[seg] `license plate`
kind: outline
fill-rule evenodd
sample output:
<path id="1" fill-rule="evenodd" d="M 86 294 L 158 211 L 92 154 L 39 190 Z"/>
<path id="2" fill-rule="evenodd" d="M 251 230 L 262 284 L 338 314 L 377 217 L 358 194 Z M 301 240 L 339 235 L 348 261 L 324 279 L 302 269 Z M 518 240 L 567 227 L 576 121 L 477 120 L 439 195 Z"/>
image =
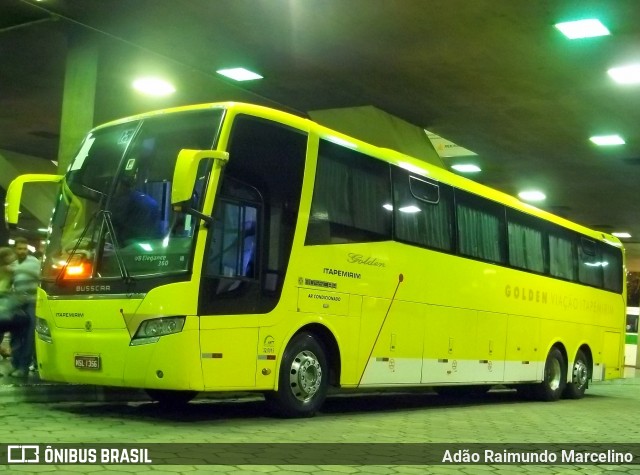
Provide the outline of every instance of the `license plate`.
<path id="1" fill-rule="evenodd" d="M 97 370 L 101 369 L 101 361 L 100 356 L 94 355 L 75 355 L 75 366 L 77 369 L 88 370 Z"/>

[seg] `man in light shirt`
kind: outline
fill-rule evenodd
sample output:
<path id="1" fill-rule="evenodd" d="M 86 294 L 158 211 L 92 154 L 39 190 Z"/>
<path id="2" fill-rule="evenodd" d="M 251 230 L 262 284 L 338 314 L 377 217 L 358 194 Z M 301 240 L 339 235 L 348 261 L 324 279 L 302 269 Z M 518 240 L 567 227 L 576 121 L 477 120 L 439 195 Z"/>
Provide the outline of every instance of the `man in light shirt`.
<path id="1" fill-rule="evenodd" d="M 14 370 L 9 374 L 13 377 L 22 378 L 28 377 L 29 368 L 34 359 L 35 343 L 35 310 L 36 292 L 40 278 L 40 261 L 33 256 L 29 255 L 28 242 L 25 238 L 17 237 L 14 248 L 17 258 L 13 263 L 11 269 L 13 273 L 12 287 L 17 303 L 14 319 L 15 327 L 12 331 L 11 339 L 12 363 Z"/>

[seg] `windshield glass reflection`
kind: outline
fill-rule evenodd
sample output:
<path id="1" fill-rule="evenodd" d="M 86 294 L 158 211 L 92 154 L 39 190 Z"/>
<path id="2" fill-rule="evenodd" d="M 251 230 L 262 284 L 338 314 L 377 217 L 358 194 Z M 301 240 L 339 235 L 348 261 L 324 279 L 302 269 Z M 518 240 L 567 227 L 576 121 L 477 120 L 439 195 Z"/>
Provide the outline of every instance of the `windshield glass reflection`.
<path id="1" fill-rule="evenodd" d="M 144 120 L 127 122 L 95 130 L 85 140 L 65 177 L 53 217 L 43 275 L 44 279 L 128 278 L 189 271 L 197 221 L 190 215 L 172 208 L 170 200 L 173 172 L 180 149 L 210 149 L 214 147 L 222 115 L 221 109 L 152 116 Z M 201 164 L 191 204 L 195 210 L 201 210 L 209 164 L 205 161 Z"/>

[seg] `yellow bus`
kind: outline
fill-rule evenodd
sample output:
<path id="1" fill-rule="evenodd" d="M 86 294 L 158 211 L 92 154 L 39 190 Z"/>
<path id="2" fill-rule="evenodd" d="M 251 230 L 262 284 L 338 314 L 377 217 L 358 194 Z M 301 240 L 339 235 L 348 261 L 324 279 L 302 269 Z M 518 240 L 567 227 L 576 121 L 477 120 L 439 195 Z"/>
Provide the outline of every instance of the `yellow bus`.
<path id="1" fill-rule="evenodd" d="M 153 399 L 163 402 L 188 401 L 199 392 L 260 391 L 279 414 L 293 417 L 311 415 L 320 408 L 330 387 L 346 389 L 432 387 L 443 393 L 485 391 L 493 385 L 513 386 L 541 400 L 582 397 L 589 382 L 620 377 L 623 371 L 626 292 L 623 248 L 615 237 L 594 231 L 525 204 L 512 197 L 398 152 L 369 145 L 296 116 L 260 106 L 237 103 L 219 103 L 176 108 L 140 115 L 97 127 L 88 134 L 64 177 L 32 175 L 18 177 L 7 192 L 6 221 L 17 222 L 22 184 L 32 181 L 60 181 L 60 191 L 51 221 L 37 302 L 36 338 L 39 373 L 44 380 L 146 389 Z"/>

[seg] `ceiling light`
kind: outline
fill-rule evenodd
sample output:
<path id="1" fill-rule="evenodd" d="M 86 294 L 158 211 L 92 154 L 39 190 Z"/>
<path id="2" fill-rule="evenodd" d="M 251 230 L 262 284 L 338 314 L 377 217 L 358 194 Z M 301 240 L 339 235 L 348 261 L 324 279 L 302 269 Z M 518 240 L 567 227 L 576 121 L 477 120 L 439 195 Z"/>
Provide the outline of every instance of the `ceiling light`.
<path id="1" fill-rule="evenodd" d="M 451 165 L 453 169 L 462 173 L 476 173 L 481 171 L 481 168 L 476 165 L 472 164 L 458 164 L 456 165 Z"/>
<path id="2" fill-rule="evenodd" d="M 238 81 L 243 81 L 261 79 L 264 77 L 244 68 L 229 68 L 231 69 L 226 69 L 216 70 L 217 73 L 235 80 Z"/>
<path id="3" fill-rule="evenodd" d="M 618 135 L 607 135 L 603 136 L 593 136 L 588 139 L 595 144 L 601 146 L 605 146 L 620 145 L 625 144 L 625 141 Z"/>
<path id="4" fill-rule="evenodd" d="M 554 26 L 563 33 L 568 39 L 575 39 L 591 37 L 604 36 L 610 34 L 609 30 L 597 19 L 585 19 L 576 21 L 558 23 Z"/>
<path id="5" fill-rule="evenodd" d="M 383 207 L 385 209 L 391 211 L 393 210 L 393 206 L 392 205 L 387 203 L 388 204 L 384 204 Z"/>
<path id="6" fill-rule="evenodd" d="M 607 71 L 610 77 L 615 81 L 620 84 L 633 84 L 640 83 L 640 64 L 634 64 L 634 65 L 612 68 Z"/>
<path id="7" fill-rule="evenodd" d="M 157 78 L 147 77 L 136 79 L 133 84 L 134 89 L 144 94 L 155 96 L 165 96 L 174 93 L 176 89 L 172 84 L 167 81 Z"/>
<path id="8" fill-rule="evenodd" d="M 540 191 L 534 190 L 521 191 L 523 192 L 518 193 L 519 198 L 525 201 L 537 202 L 546 200 L 546 195 Z"/>
<path id="9" fill-rule="evenodd" d="M 632 237 L 630 233 L 626 232 L 613 232 L 612 235 L 619 238 L 630 238 Z"/>

